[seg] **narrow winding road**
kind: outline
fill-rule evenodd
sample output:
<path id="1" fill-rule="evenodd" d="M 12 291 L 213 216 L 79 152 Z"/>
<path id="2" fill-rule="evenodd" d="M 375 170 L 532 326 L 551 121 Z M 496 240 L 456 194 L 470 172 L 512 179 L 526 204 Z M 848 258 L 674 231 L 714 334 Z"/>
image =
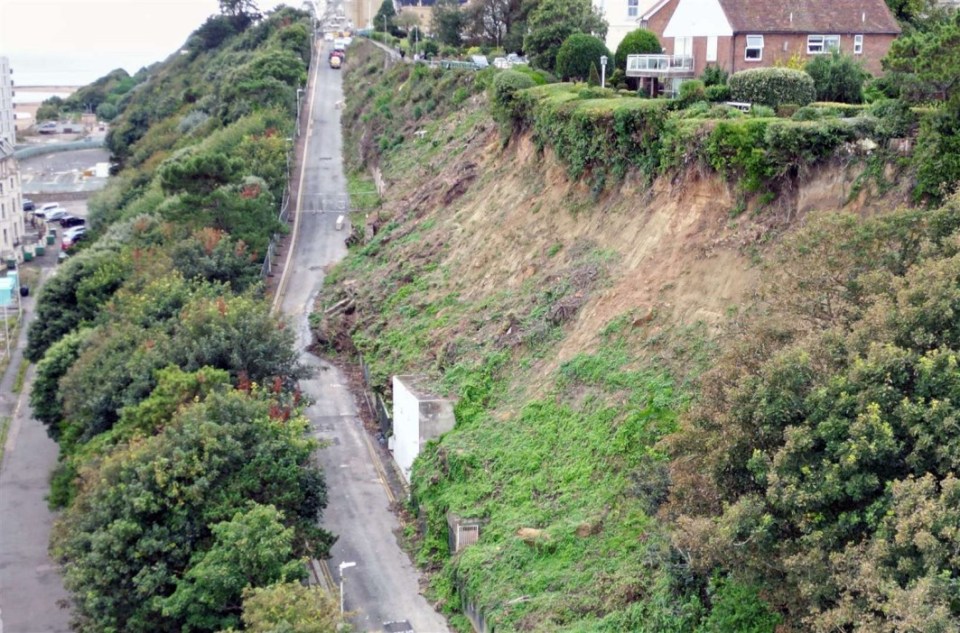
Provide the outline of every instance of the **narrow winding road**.
<path id="1" fill-rule="evenodd" d="M 311 340 L 307 318 L 323 284 L 325 267 L 342 259 L 346 253 L 344 241 L 349 232 L 349 224 L 337 231 L 337 217 L 346 215 L 347 203 L 339 109 L 343 99 L 340 70 L 331 70 L 325 62 L 328 52 L 321 44 L 315 66 L 302 133 L 306 135 L 297 222 L 292 239 L 291 254 L 278 297 L 282 310 L 297 329 L 297 342 L 304 360 L 316 368 L 315 376 L 300 385 L 314 403 L 307 411 L 316 437 L 329 445 L 318 453 L 327 478 L 329 501 L 322 525 L 339 536 L 329 566 L 335 583 L 341 582 L 340 563 L 356 563 L 342 570 L 346 610 L 355 612 L 353 622 L 359 631 L 437 633 L 450 631 L 446 623 L 420 593 L 419 574 L 400 547 L 395 534 L 400 526 L 390 507 L 390 497 L 346 379 L 338 368 L 305 351 Z"/>

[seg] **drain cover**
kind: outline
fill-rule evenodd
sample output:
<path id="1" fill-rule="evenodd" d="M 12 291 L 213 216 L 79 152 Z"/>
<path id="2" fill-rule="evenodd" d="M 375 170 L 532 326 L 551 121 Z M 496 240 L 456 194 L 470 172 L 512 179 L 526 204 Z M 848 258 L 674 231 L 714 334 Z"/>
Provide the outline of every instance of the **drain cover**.
<path id="1" fill-rule="evenodd" d="M 385 633 L 415 633 L 409 621 L 401 621 L 385 622 L 383 626 Z"/>

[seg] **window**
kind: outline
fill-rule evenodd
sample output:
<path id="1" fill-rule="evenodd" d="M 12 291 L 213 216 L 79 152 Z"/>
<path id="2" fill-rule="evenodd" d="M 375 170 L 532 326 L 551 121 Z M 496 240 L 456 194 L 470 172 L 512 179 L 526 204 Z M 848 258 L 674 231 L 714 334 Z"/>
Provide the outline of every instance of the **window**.
<path id="1" fill-rule="evenodd" d="M 864 35 L 854 35 L 854 48 L 853 53 L 856 55 L 861 55 L 863 52 L 863 41 Z"/>
<path id="2" fill-rule="evenodd" d="M 628 10 L 628 17 L 632 17 L 634 18 L 638 16 L 639 6 L 639 0 L 627 0 Z"/>
<path id="3" fill-rule="evenodd" d="M 809 35 L 807 43 L 807 53 L 812 55 L 828 53 L 833 50 L 839 50 L 840 44 L 840 35 Z"/>
<path id="4" fill-rule="evenodd" d="M 674 40 L 674 55 L 679 56 L 692 56 L 693 42 L 693 38 L 688 36 L 689 37 L 676 37 Z"/>
<path id="5" fill-rule="evenodd" d="M 746 35 L 745 61 L 758 61 L 762 60 L 762 55 L 764 44 L 764 39 L 762 35 Z"/>
<path id="6" fill-rule="evenodd" d="M 716 62 L 718 58 L 717 55 L 717 49 L 718 41 L 717 36 L 707 36 L 706 62 Z"/>

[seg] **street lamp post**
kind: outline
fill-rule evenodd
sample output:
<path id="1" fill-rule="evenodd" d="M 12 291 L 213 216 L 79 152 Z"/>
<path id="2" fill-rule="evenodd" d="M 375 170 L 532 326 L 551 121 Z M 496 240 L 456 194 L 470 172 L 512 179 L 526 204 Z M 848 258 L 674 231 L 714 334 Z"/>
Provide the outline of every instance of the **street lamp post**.
<path id="1" fill-rule="evenodd" d="M 344 611 L 344 570 L 356 566 L 356 562 L 341 562 L 338 567 L 340 578 L 340 613 L 342 618 Z"/>
<path id="2" fill-rule="evenodd" d="M 297 90 L 297 137 L 299 137 L 301 133 L 300 119 L 301 109 L 301 98 L 304 93 L 305 92 L 303 88 L 298 87 Z"/>
<path id="3" fill-rule="evenodd" d="M 608 59 L 609 58 L 605 55 L 600 56 L 601 70 L 601 88 L 605 88 L 605 71 Z"/>

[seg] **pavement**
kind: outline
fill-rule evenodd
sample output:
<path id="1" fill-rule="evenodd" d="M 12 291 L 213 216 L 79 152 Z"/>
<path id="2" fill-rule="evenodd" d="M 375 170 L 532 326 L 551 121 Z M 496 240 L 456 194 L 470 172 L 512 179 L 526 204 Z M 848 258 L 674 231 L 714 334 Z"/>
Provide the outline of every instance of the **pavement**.
<path id="1" fill-rule="evenodd" d="M 303 391 L 314 403 L 305 411 L 312 424 L 314 436 L 327 445 L 317 454 L 326 476 L 329 503 L 321 525 L 338 536 L 329 563 L 320 563 L 328 584 L 342 584 L 345 608 L 353 613 L 352 622 L 359 631 L 437 633 L 450 631 L 446 622 L 420 593 L 421 577 L 396 539 L 401 527 L 390 504 L 396 500 L 387 483 L 384 465 L 360 418 L 357 397 L 351 392 L 348 378 L 338 367 L 307 352 L 312 340 L 307 318 L 323 285 L 325 268 L 346 256 L 345 238 L 351 233 L 348 222 L 339 232 L 336 228 L 337 217 L 346 213 L 346 181 L 343 165 L 339 103 L 343 102 L 341 71 L 331 69 L 324 63 L 330 43 L 320 43 L 315 75 L 308 87 L 309 105 L 301 130 L 304 135 L 303 170 L 297 182 L 297 212 L 290 247 L 290 258 L 284 268 L 277 295 L 278 304 L 296 330 L 298 346 L 304 361 L 315 368 L 315 376 L 300 383 Z"/>
<path id="2" fill-rule="evenodd" d="M 70 613 L 64 606 L 68 598 L 58 567 L 48 555 L 50 532 L 56 515 L 48 509 L 46 498 L 49 488 L 49 478 L 57 460 L 58 446 L 47 434 L 43 425 L 32 417 L 27 400 L 35 369 L 32 365 L 27 372 L 21 393 L 15 395 L 13 388 L 26 344 L 27 327 L 34 314 L 35 291 L 22 300 L 24 319 L 15 350 L 0 384 L 0 417 L 10 417 L 10 425 L 0 466 L 0 633 L 66 633 L 71 630 L 69 626 Z M 56 250 L 27 265 L 40 267 L 43 274 L 48 274 L 56 261 Z"/>
<path id="3" fill-rule="evenodd" d="M 104 148 L 92 149 L 69 151 L 40 155 L 20 160 L 22 190 L 25 197 L 31 197 L 41 193 L 46 194 L 86 192 L 87 195 L 106 186 L 107 179 L 84 175 L 88 170 L 92 170 L 97 163 L 109 162 L 110 152 Z"/>

